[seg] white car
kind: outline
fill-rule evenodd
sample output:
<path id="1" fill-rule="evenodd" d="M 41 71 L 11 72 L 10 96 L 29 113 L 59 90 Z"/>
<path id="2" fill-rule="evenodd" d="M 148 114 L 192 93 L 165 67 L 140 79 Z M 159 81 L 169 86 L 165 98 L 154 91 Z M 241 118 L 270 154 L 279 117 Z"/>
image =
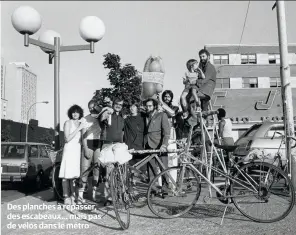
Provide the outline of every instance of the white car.
<path id="1" fill-rule="evenodd" d="M 235 143 L 239 147 L 234 151 L 234 155 L 239 157 L 243 157 L 244 161 L 249 161 L 255 157 L 260 158 L 264 157 L 268 162 L 273 163 L 274 157 L 278 152 L 281 156 L 283 166 L 286 164 L 285 148 L 285 144 L 283 140 L 284 132 L 284 122 L 264 122 L 260 123 L 254 125 L 247 130 Z"/>

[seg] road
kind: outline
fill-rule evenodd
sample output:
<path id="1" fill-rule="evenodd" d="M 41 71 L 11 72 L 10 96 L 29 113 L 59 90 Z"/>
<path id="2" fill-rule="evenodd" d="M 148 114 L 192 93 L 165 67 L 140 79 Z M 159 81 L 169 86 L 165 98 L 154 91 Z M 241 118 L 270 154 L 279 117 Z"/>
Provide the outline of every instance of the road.
<path id="1" fill-rule="evenodd" d="M 196 206 L 188 213 L 180 218 L 172 219 L 161 219 L 152 214 L 148 207 L 131 209 L 131 223 L 128 230 L 122 231 L 117 221 L 112 207 L 104 207 L 101 203 L 93 210 L 66 210 L 58 207 L 60 204 L 52 200 L 53 192 L 49 189 L 39 192 L 34 192 L 28 195 L 23 194 L 14 189 L 10 192 L 2 190 L 2 198 L 4 200 L 1 206 L 2 216 L 1 221 L 2 225 L 1 229 L 3 234 L 12 235 L 16 234 L 60 235 L 69 234 L 78 235 L 93 234 L 97 235 L 110 234 L 152 235 L 157 234 L 184 235 L 191 234 L 255 234 L 259 235 L 268 234 L 295 234 L 296 228 L 296 211 L 295 206 L 292 211 L 284 220 L 269 224 L 262 224 L 253 222 L 240 214 L 235 208 L 232 203 L 228 209 L 222 227 L 220 224 L 225 205 L 214 199 L 204 205 L 202 198 L 208 194 L 204 191 Z M 94 204 L 90 201 L 88 201 L 89 206 Z M 30 206 L 35 206 L 35 208 L 30 208 Z"/>

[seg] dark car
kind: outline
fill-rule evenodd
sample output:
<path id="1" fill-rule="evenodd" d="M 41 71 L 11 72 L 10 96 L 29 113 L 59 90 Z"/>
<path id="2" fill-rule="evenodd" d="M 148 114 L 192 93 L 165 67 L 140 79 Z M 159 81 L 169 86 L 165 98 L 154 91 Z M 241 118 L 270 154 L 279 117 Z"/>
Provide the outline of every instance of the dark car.
<path id="1" fill-rule="evenodd" d="M 12 182 L 10 183 L 19 182 L 34 182 L 35 186 L 39 189 L 46 183 L 51 181 L 53 165 L 50 156 L 51 149 L 50 145 L 45 144 L 41 143 L 23 142 L 1 142 L 1 182 Z"/>

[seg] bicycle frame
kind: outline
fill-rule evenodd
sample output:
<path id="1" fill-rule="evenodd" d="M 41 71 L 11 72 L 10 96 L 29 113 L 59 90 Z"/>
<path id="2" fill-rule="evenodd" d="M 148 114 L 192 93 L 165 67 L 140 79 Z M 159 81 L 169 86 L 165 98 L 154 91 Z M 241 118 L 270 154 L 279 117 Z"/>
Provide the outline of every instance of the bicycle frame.
<path id="1" fill-rule="evenodd" d="M 249 175 L 241 171 L 236 163 L 235 164 L 231 158 L 230 160 L 233 165 L 233 169 L 234 168 L 240 172 L 240 173 L 246 181 L 241 182 L 239 182 L 243 180 L 237 179 L 236 179 L 229 174 L 222 171 L 214 167 L 213 167 L 206 163 L 198 159 L 191 156 L 188 156 L 193 159 L 199 163 L 203 166 L 209 167 L 212 170 L 220 174 L 226 178 L 225 181 L 225 185 L 229 184 L 229 181 L 235 182 L 237 183 L 244 188 L 253 192 L 255 193 L 253 194 L 258 194 L 258 190 L 256 188 L 258 185 Z M 222 196 L 226 198 L 230 198 L 234 196 L 227 196 L 209 179 L 205 176 L 190 162 L 183 161 L 180 165 L 183 167 L 189 166 L 192 170 L 196 173 L 207 182 L 208 185 L 215 189 L 215 191 L 219 193 Z M 248 183 L 253 188 L 250 188 L 244 185 L 244 183 Z M 177 183 L 173 180 L 171 179 L 173 184 L 177 187 Z M 184 175 L 182 175 L 180 181 L 181 182 L 183 182 L 183 179 Z M 253 181 L 253 185 L 251 182 L 249 181 Z"/>

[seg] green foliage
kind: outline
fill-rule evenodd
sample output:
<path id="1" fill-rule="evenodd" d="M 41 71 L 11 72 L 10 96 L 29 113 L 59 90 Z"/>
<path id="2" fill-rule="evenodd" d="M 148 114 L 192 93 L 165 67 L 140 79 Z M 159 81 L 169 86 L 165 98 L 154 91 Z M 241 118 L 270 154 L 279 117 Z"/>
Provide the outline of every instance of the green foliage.
<path id="1" fill-rule="evenodd" d="M 116 97 L 123 99 L 124 102 L 123 113 L 126 113 L 127 109 L 127 105 L 133 101 L 140 102 L 141 90 L 141 79 L 137 71 L 133 65 L 129 64 L 121 65 L 121 59 L 118 55 L 109 53 L 104 55 L 105 60 L 103 61 L 104 68 L 109 69 L 108 78 L 107 78 L 110 82 L 111 88 L 103 88 L 96 91 L 94 96 L 92 99 L 102 103 L 103 97 L 108 96 L 113 99 Z"/>
<path id="2" fill-rule="evenodd" d="M 10 125 L 8 125 L 2 128 L 1 129 L 1 141 L 4 142 L 11 142 L 12 140 L 11 128 Z"/>

